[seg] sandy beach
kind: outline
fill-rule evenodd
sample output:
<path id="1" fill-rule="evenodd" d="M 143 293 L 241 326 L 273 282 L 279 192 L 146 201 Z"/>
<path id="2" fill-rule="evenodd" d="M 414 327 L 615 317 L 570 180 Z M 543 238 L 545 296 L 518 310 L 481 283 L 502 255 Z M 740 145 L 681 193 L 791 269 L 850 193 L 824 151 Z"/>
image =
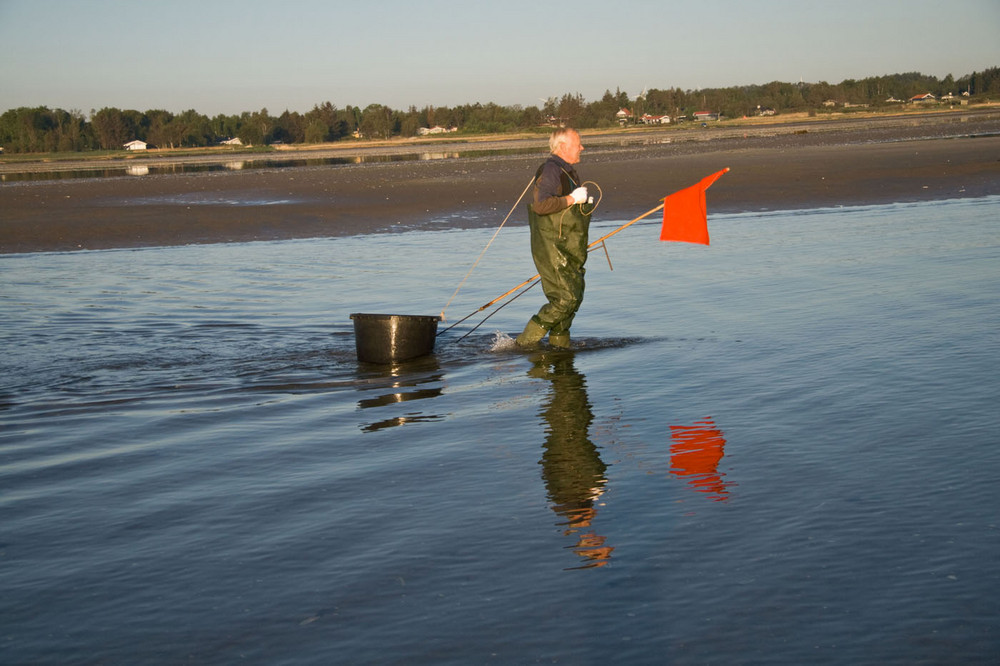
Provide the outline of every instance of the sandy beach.
<path id="1" fill-rule="evenodd" d="M 439 143 L 429 147 L 402 143 L 365 149 L 355 146 L 318 151 L 287 151 L 287 158 L 314 159 L 352 155 L 433 152 L 432 158 L 475 151 L 471 156 L 350 164 L 292 166 L 192 173 L 19 181 L 10 179 L 0 185 L 0 253 L 78 250 L 337 236 L 445 226 L 497 226 L 507 215 L 547 153 L 544 137 L 476 143 Z M 724 128 L 695 128 L 682 132 L 586 134 L 579 173 L 603 194 L 596 217 L 628 220 L 658 205 L 661 198 L 725 167 L 732 170 L 708 191 L 709 213 L 796 209 L 976 197 L 1000 194 L 1000 110 L 938 114 L 893 120 L 864 120 Z M 67 167 L 38 164 L 23 168 L 35 171 Z M 524 224 L 523 215 L 515 213 L 508 224 Z M 7 164 L 0 175 L 15 168 Z"/>

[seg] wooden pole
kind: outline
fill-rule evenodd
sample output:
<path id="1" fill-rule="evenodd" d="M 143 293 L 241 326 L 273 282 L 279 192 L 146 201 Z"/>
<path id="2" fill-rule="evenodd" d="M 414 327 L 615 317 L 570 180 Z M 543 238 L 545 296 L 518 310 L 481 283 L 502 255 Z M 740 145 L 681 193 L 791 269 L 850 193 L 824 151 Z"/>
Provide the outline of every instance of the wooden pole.
<path id="1" fill-rule="evenodd" d="M 664 207 L 665 203 L 660 203 L 659 205 L 627 223 L 617 228 L 616 229 L 588 245 L 588 249 L 594 247 L 633 224 L 647 217 L 660 210 Z"/>
<path id="2" fill-rule="evenodd" d="M 647 217 L 660 210 L 664 207 L 664 203 L 660 203 L 658 206 L 619 227 L 597 240 L 588 245 L 588 250 L 602 243 L 607 239 L 635 223 Z M 496 303 L 504 298 L 539 279 L 539 273 L 535 275 L 519 284 L 506 292 L 480 307 L 476 312 L 480 312 Z"/>

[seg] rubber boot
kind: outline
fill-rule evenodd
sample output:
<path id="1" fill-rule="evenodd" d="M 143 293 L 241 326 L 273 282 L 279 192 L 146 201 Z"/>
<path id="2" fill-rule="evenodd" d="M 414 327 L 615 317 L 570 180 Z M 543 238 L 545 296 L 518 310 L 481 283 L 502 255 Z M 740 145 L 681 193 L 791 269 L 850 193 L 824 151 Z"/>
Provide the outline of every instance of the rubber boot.
<path id="1" fill-rule="evenodd" d="M 550 333 L 548 339 L 550 345 L 557 348 L 568 348 L 571 346 L 570 335 L 568 331 L 560 333 Z"/>
<path id="2" fill-rule="evenodd" d="M 547 334 L 547 329 L 531 319 L 526 325 L 522 333 L 518 335 L 515 340 L 517 345 L 521 347 L 529 347 L 537 345 L 540 340 Z"/>

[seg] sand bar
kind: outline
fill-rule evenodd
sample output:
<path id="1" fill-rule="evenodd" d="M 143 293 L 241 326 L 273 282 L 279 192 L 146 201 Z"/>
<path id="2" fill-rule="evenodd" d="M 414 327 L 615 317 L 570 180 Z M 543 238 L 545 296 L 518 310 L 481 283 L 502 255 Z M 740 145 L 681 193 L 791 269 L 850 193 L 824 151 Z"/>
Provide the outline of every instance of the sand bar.
<path id="1" fill-rule="evenodd" d="M 475 143 L 393 144 L 369 147 L 366 154 L 400 154 L 424 151 L 436 159 L 214 171 L 210 172 L 4 182 L 0 187 L 0 253 L 79 250 L 320 237 L 389 232 L 397 229 L 497 226 L 507 214 L 547 153 L 544 139 L 521 137 Z M 764 211 L 977 197 L 1000 194 L 1000 110 L 971 113 L 938 114 L 888 121 L 872 119 L 728 128 L 694 128 L 690 131 L 585 135 L 580 174 L 598 185 L 603 196 L 597 216 L 605 219 L 628 220 L 656 206 L 662 197 L 724 167 L 732 170 L 708 192 L 709 213 Z M 356 146 L 312 151 L 308 156 L 316 159 L 363 153 Z M 39 170 L 68 168 L 64 165 L 5 166 L 0 175 L 15 168 Z M 523 215 L 515 214 L 509 224 L 524 224 Z M 446 157 L 471 150 L 480 151 L 468 157 Z"/>

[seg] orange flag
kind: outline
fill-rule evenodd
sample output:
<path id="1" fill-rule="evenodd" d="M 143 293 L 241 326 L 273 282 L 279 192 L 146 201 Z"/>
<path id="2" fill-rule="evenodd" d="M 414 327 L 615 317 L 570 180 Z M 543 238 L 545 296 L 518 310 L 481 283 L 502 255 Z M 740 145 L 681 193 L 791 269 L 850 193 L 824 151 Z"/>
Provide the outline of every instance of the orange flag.
<path id="1" fill-rule="evenodd" d="M 728 172 L 729 167 L 702 179 L 699 183 L 668 196 L 664 200 L 664 214 L 660 237 L 660 241 L 678 241 L 709 245 L 709 237 L 707 225 L 707 212 L 705 192 L 719 177 Z"/>

